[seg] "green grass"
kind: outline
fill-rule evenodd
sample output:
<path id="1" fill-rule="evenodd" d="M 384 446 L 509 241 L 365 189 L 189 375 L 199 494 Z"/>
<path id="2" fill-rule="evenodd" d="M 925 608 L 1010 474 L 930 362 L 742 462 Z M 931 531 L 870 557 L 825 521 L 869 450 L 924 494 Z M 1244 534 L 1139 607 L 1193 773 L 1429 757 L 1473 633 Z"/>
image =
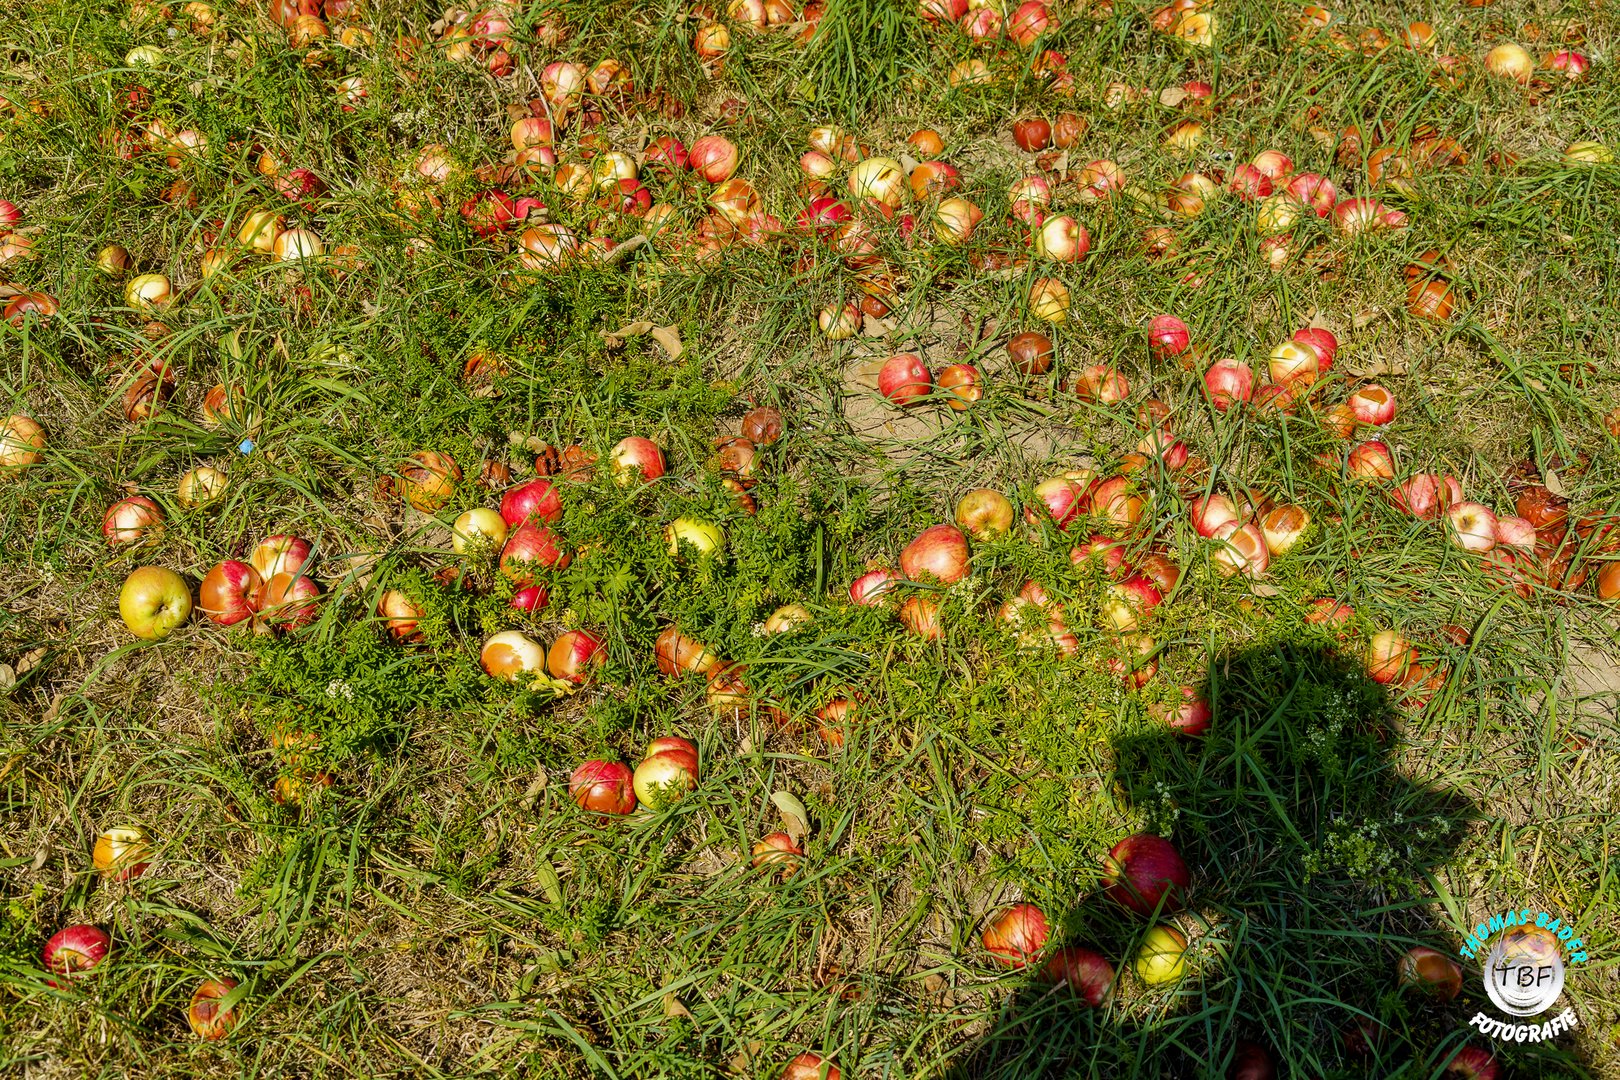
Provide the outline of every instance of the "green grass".
<path id="1" fill-rule="evenodd" d="M 1613 51 L 1614 17 L 1571 5 L 1339 9 L 1349 33 L 1425 17 L 1471 69 L 1454 88 L 1402 47 L 1372 57 L 1300 41 L 1293 7 L 1223 1 L 1213 50 L 1181 48 L 1124 3 L 1101 22 L 1064 7 L 1052 32 L 1078 93 L 1055 97 L 1016 50 L 998 58 L 892 4 L 830 4 L 811 43 L 737 28 L 724 66 L 703 70 L 683 6 L 572 0 L 565 45 L 536 45 L 541 7 L 518 15 L 517 73 L 499 81 L 424 44 L 406 65 L 390 44 L 443 14 L 415 3 L 367 5 L 376 43 L 309 60 L 254 8 L 220 5 L 211 35 L 111 4 L 7 7 L 20 33 L 0 94 L 23 107 L 0 118 L 0 194 L 21 208 L 38 256 L 0 271 L 61 301 L 50 321 L 0 326 L 0 399 L 49 431 L 46 461 L 0 484 L 0 916 L 0 1071 L 44 1075 L 773 1077 L 806 1048 L 860 1077 L 1223 1076 L 1240 1039 L 1265 1043 L 1287 1076 L 1437 1076 L 1487 1003 L 1474 968 L 1458 1002 L 1426 1003 L 1396 989 L 1395 959 L 1413 943 L 1452 952 L 1474 921 L 1513 906 L 1570 919 L 1593 953 L 1565 991 L 1582 1025 L 1554 1045 L 1495 1048 L 1513 1075 L 1611 1075 L 1620 1070 L 1613 769 L 1620 683 L 1614 610 L 1583 589 L 1504 592 L 1441 532 L 1314 458 L 1344 448 L 1312 416 L 1213 411 L 1195 369 L 1151 357 L 1142 331 L 1152 314 L 1177 312 L 1211 352 L 1263 364 L 1271 345 L 1314 317 L 1340 336 L 1338 367 L 1316 401 L 1341 402 L 1363 373 L 1395 391 L 1401 412 L 1385 435 L 1404 471 L 1443 470 L 1505 514 L 1521 462 L 1557 476 L 1577 517 L 1620 505 L 1620 458 L 1602 420 L 1619 402 L 1619 170 L 1562 165 L 1568 142 L 1614 138 L 1620 102 L 1607 62 L 1581 83 L 1524 92 L 1482 73 L 1483 49 L 1514 38 L 1538 55 L 1578 26 L 1592 55 Z M 530 275 L 456 216 L 548 62 L 613 56 L 685 107 L 678 120 L 605 107 L 599 131 L 630 153 L 655 134 L 726 132 L 769 211 L 789 225 L 803 203 L 796 161 L 814 124 L 846 124 L 873 153 L 901 154 L 916 127 L 937 127 L 985 221 L 966 249 L 907 242 L 877 224 L 898 299 L 881 332 L 834 344 L 814 329 L 819 307 L 857 295 L 855 276 L 831 253 L 739 246 L 700 266 L 655 243 L 619 266 Z M 1107 669 L 1119 646 L 1096 619 L 1104 582 L 1049 524 L 975 547 L 973 578 L 942 596 L 945 637 L 923 642 L 887 612 L 849 606 L 848 584 L 982 485 L 1026 502 L 1037 480 L 1087 460 L 1108 472 L 1137 444 L 1136 405 L 1159 397 L 1208 477 L 1154 476 L 1133 555 L 1154 544 L 1183 566 L 1183 582 L 1152 620 L 1160 674 L 1134 692 Z M 1462 143 L 1469 161 L 1378 195 L 1411 215 L 1408 229 L 1349 238 L 1308 219 L 1281 273 L 1261 262 L 1253 209 L 1226 195 L 1189 221 L 1153 202 L 1183 172 L 1224 170 L 1272 147 L 1359 195 L 1366 176 L 1310 133 L 1354 125 L 1403 146 L 1427 126 Z M 1122 198 L 1082 204 L 1071 178 L 1055 199 L 1090 229 L 1092 254 L 1060 276 L 1075 299 L 1051 376 L 1024 379 L 1005 365 L 1004 337 L 1026 327 L 1029 268 L 987 275 L 975 258 L 1024 248 L 1006 188 L 1034 166 L 1007 138 L 1011 118 L 1068 110 L 1091 122 L 1069 165 L 1111 157 L 1129 174 Z M 518 616 L 492 560 L 450 553 L 448 522 L 499 497 L 474 483 L 486 459 L 533 476 L 531 441 L 605 452 L 631 433 L 655 437 L 671 464 L 659 484 L 622 488 L 606 475 L 567 487 L 561 532 L 578 551 L 539 617 Z M 274 639 L 196 619 L 166 641 L 138 645 L 116 617 L 118 585 L 134 565 L 164 564 L 192 580 L 277 531 L 316 541 L 325 600 L 312 627 Z M 1170 835 L 1193 867 L 1191 976 L 1157 992 L 1128 973 L 1145 924 L 1099 896 L 1103 853 L 1144 828 Z M 1218 576 L 1186 517 L 1187 495 L 1244 486 L 1306 506 L 1316 528 L 1258 587 Z M 1094 945 L 1123 973 L 1111 1007 L 1090 1011 L 993 962 L 978 940 L 988 915 L 1019 899 L 1040 904 L 1060 941 Z M 673 732 L 699 744 L 703 782 L 679 803 L 604 823 L 573 806 L 567 776 L 590 757 L 636 762 L 649 739 Z M 567 695 L 492 682 L 477 663 L 483 637 L 511 627 L 545 642 L 574 627 L 601 635 L 607 658 L 590 686 Z M 366 257 L 349 275 L 245 257 L 203 283 L 199 254 L 265 205 Z M 962 414 L 931 403 L 903 415 L 874 400 L 875 362 L 902 349 L 984 370 L 986 398 Z M 758 708 L 711 709 L 701 679 L 659 675 L 652 640 L 670 622 L 744 666 Z M 744 514 L 706 462 L 756 402 L 781 408 L 788 434 L 761 454 L 757 515 Z M 207 155 L 174 170 L 155 152 L 120 161 L 102 142 L 133 82 L 150 90 L 149 118 L 206 135 Z M 1448 674 L 1426 708 L 1368 682 L 1358 662 L 1367 635 L 1393 626 Z M 177 286 L 158 342 L 91 261 L 112 242 Z M 1022 648 L 996 608 L 1031 578 L 1065 605 L 1078 653 Z M 432 516 L 376 495 L 407 453 L 449 452 L 466 477 Z M 72 921 L 110 929 L 115 959 L 65 990 L 46 986 L 38 948 Z M 1402 266 L 1430 248 L 1454 260 L 1460 305 L 1446 325 L 1408 316 Z M 1156 103 L 1159 91 L 1196 77 L 1216 86 L 1206 147 L 1184 158 L 1160 145 L 1183 111 Z M 129 883 L 100 879 L 89 860 L 98 831 L 135 823 L 154 838 L 152 869 Z M 183 1017 L 192 989 L 210 975 L 244 985 L 233 1037 L 199 1044 Z M 458 163 L 437 214 L 413 222 L 396 208 L 399 182 L 431 142 Z M 108 549 L 98 530 L 106 506 L 136 491 L 164 506 L 166 533 L 138 550 Z M 782 791 L 809 811 L 804 865 L 786 881 L 749 865 L 753 842 L 784 827 Z M 122 395 L 143 355 L 167 360 L 179 375 L 168 408 L 142 424 L 124 420 Z M 320 174 L 332 191 L 309 209 L 286 204 L 254 167 L 261 147 Z M 1174 739 L 1152 717 L 1184 684 L 1207 690 L 1217 715 L 1204 740 Z M 724 562 L 671 557 L 663 526 L 687 513 L 726 530 Z M 1081 403 L 1067 388 L 1084 365 L 1115 363 L 1134 388 L 1120 407 Z M 424 607 L 421 644 L 394 644 L 372 612 L 387 587 Z M 200 511 L 177 505 L 175 481 L 198 463 L 230 473 L 227 498 Z M 202 398 L 220 380 L 244 386 L 257 425 L 202 425 Z M 858 717 L 838 751 L 815 733 L 816 708 L 858 695 Z M 985 88 L 948 88 L 950 65 L 983 55 L 1007 78 Z M 1337 1033 L 1359 1016 L 1385 1031 L 1375 1058 L 1349 1057 Z M 537 178 L 528 188 L 579 232 L 595 214 Z M 321 769 L 335 782 L 295 804 L 272 799 L 273 783 Z M 492 396 L 460 379 L 476 349 L 505 359 Z M 693 226 L 706 185 L 648 181 Z M 768 637 L 758 625 L 790 601 L 812 609 L 812 627 Z M 1322 595 L 1356 609 L 1342 636 L 1303 619 Z M 676 360 L 648 336 L 605 337 L 639 319 L 679 331 Z M 1143 229 L 1174 226 L 1181 256 L 1146 259 Z M 1110 81 L 1149 88 L 1149 100 L 1118 112 L 1101 105 Z M 359 73 L 370 95 L 354 112 L 337 108 L 335 81 Z M 164 67 L 129 70 L 130 47 L 162 41 Z M 160 201 L 178 175 L 191 181 L 195 207 Z"/>

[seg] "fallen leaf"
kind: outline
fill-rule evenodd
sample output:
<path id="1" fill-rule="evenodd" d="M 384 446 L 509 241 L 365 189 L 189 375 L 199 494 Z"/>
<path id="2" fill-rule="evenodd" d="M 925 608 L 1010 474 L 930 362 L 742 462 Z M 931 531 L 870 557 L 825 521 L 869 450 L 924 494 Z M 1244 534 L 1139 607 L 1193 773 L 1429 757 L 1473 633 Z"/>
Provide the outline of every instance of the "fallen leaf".
<path id="1" fill-rule="evenodd" d="M 16 673 L 10 664 L 0 663 L 0 692 L 12 690 L 16 683 Z"/>
<path id="2" fill-rule="evenodd" d="M 1402 376 L 1409 374 L 1409 365 L 1403 360 L 1388 361 L 1381 359 L 1375 359 L 1362 364 L 1348 365 L 1346 369 L 1348 373 L 1359 377 L 1370 378 L 1389 375 Z"/>
<path id="3" fill-rule="evenodd" d="M 1543 473 L 1543 484 L 1552 494 L 1562 497 L 1567 497 L 1568 491 L 1556 471 L 1551 468 L 1546 468 Z"/>
<path id="4" fill-rule="evenodd" d="M 751 1040 L 742 1046 L 738 1053 L 729 1059 L 728 1064 L 729 1071 L 739 1074 L 747 1073 L 751 1070 L 755 1061 L 766 1044 L 761 1040 Z"/>
<path id="5" fill-rule="evenodd" d="M 1522 380 L 1528 388 L 1538 393 L 1547 393 L 1547 388 L 1545 384 L 1534 378 L 1526 377 Z"/>
<path id="6" fill-rule="evenodd" d="M 1166 107 L 1174 108 L 1180 105 L 1187 97 L 1187 91 L 1181 86 L 1171 86 L 1163 89 L 1160 93 L 1158 99 L 1160 104 Z"/>
<path id="7" fill-rule="evenodd" d="M 688 1019 L 693 1019 L 692 1015 L 673 992 L 666 992 L 663 996 L 663 1011 L 666 1018 L 682 1017 Z"/>
<path id="8" fill-rule="evenodd" d="M 544 768 L 540 768 L 537 775 L 531 782 L 524 794 L 521 805 L 526 809 L 531 808 L 540 795 L 546 790 L 549 780 L 548 774 Z"/>
<path id="9" fill-rule="evenodd" d="M 909 177 L 912 172 L 919 164 L 918 160 L 913 158 L 909 154 L 901 153 L 899 160 L 905 174 Z"/>
<path id="10" fill-rule="evenodd" d="M 603 334 L 604 342 L 611 348 L 621 347 L 626 339 L 648 333 L 653 329 L 653 322 L 642 320 L 625 325 L 618 330 Z"/>
<path id="11" fill-rule="evenodd" d="M 810 827 L 808 812 L 798 798 L 786 791 L 777 791 L 772 793 L 771 800 L 783 818 L 785 831 L 797 842 L 809 835 Z"/>
<path id="12" fill-rule="evenodd" d="M 1282 595 L 1282 591 L 1277 587 L 1268 583 L 1262 582 L 1257 582 L 1251 586 L 1251 590 L 1254 595 L 1266 598 L 1273 598 Z"/>
<path id="13" fill-rule="evenodd" d="M 684 347 L 676 328 L 672 326 L 652 328 L 651 335 L 668 354 L 671 359 L 678 359 L 684 351 Z"/>
<path id="14" fill-rule="evenodd" d="M 1361 329 L 1368 325 L 1379 317 L 1381 313 L 1378 309 L 1365 309 L 1354 314 L 1352 320 L 1352 324 L 1355 329 Z"/>

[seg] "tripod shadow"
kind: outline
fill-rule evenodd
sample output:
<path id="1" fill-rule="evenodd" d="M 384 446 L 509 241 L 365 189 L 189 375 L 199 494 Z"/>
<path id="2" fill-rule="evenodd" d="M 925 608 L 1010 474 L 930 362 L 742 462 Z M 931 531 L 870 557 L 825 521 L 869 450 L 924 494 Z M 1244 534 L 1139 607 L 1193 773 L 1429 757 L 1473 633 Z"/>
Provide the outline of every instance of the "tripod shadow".
<path id="1" fill-rule="evenodd" d="M 1412 944 L 1423 943 L 1455 957 L 1456 933 L 1429 916 L 1427 876 L 1447 861 L 1477 808 L 1461 795 L 1402 775 L 1395 762 L 1398 714 L 1388 692 L 1353 662 L 1326 647 L 1281 645 L 1228 654 L 1213 661 L 1205 690 L 1214 717 L 1206 735 L 1191 738 L 1148 720 L 1114 738 L 1115 798 L 1173 841 L 1193 873 L 1186 911 L 1158 918 L 1179 928 L 1191 942 L 1186 976 L 1166 986 L 1148 986 L 1136 975 L 1130 958 L 1153 920 L 1132 913 L 1095 890 L 1054 923 L 1051 946 L 1085 945 L 1105 955 L 1116 971 L 1111 1005 L 1095 1008 L 1030 967 L 990 1031 L 956 1058 L 948 1075 L 956 1080 L 1047 1077 L 1430 1076 L 1462 1045 L 1468 1018 L 1485 998 L 1476 976 L 1465 977 L 1462 998 L 1443 1004 L 1397 990 L 1396 960 Z M 1251 1060 L 1257 1043 L 1277 1066 L 1270 1072 Z"/>

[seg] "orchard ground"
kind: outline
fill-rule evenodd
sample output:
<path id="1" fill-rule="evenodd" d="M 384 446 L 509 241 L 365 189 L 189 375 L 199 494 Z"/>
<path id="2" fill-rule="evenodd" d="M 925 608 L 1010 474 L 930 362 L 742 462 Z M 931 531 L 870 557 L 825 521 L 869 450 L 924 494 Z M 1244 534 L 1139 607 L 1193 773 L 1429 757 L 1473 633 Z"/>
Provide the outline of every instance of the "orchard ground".
<path id="1" fill-rule="evenodd" d="M 418 2 L 326 6 L 326 38 L 254 4 L 130 5 L 8 5 L 0 195 L 18 208 L 0 274 L 58 309 L 0 322 L 0 415 L 32 415 L 48 439 L 39 463 L 0 474 L 0 1072 L 39 1077 L 142 1075 L 772 1077 L 807 1050 L 856 1077 L 1218 1075 L 1252 1041 L 1288 1076 L 1435 1075 L 1469 1044 L 1515 1075 L 1620 1075 L 1615 757 L 1620 658 L 1615 608 L 1595 595 L 1620 497 L 1612 413 L 1620 403 L 1620 166 L 1569 158 L 1575 142 L 1620 143 L 1614 14 L 1601 3 L 1341 4 L 1325 28 L 1298 6 L 1215 0 L 1211 43 L 1154 31 L 1152 9 L 1053 6 L 1042 46 L 1063 53 L 1069 82 L 1020 47 L 977 45 L 899 1 L 829 0 L 818 23 L 753 32 L 722 12 L 732 49 L 707 67 L 691 44 L 712 14 L 669 1 L 514 7 L 502 51 Z M 614 57 L 631 73 L 633 93 L 587 100 L 555 138 L 562 166 L 609 147 L 638 159 L 654 137 L 724 135 L 785 239 L 753 244 L 715 225 L 692 247 L 711 184 L 641 172 L 651 199 L 676 208 L 669 231 L 610 265 L 521 266 L 517 229 L 481 237 L 457 209 L 492 187 L 542 200 L 552 221 L 622 244 L 643 222 L 561 193 L 546 172 L 499 171 L 515 118 L 545 114 L 546 65 Z M 1452 1002 L 1401 990 L 1396 960 L 1415 944 L 1452 955 L 1481 918 L 1521 907 L 1559 914 L 1587 944 L 1562 996 L 1580 1025 L 1546 1044 L 1495 1046 L 1468 1026 L 1489 1004 L 1473 963 Z M 936 240 L 935 200 L 912 203 L 913 238 L 830 182 L 874 235 L 872 263 L 797 231 L 810 129 L 832 123 L 903 166 L 924 157 L 907 136 L 934 128 L 983 220 L 966 244 Z M 546 609 L 516 612 L 492 551 L 452 554 L 450 521 L 501 496 L 477 482 L 490 461 L 529 481 L 542 445 L 606 457 L 628 435 L 656 440 L 670 469 L 653 484 L 620 484 L 606 467 L 559 482 L 568 568 L 545 573 Z M 196 615 L 163 641 L 138 641 L 118 617 L 119 587 L 135 566 L 164 565 L 191 583 L 278 532 L 312 540 L 322 598 L 311 626 L 264 637 Z M 1100 615 L 1110 575 L 1069 551 L 1110 524 L 1024 518 L 1042 478 L 1084 468 L 1109 477 L 1133 465 L 1142 518 L 1119 535 L 1133 563 L 1153 549 L 1178 564 L 1181 582 L 1148 617 L 1157 674 L 1131 689 L 1108 662 L 1135 662 Z M 1544 489 L 1585 527 L 1514 562 L 1488 562 L 1344 467 L 1346 450 L 1368 437 L 1388 443 L 1398 475 L 1444 473 L 1501 516 Z M 984 486 L 1019 508 L 1009 536 L 975 544 L 965 582 L 901 593 L 939 602 L 939 637 L 919 637 L 888 608 L 851 605 L 848 587 Z M 1167 835 L 1190 863 L 1188 975 L 1165 987 L 1142 984 L 1130 960 L 1150 924 L 1100 896 L 1104 853 L 1141 830 Z M 1293 223 L 1282 260 L 1229 180 L 1267 148 L 1407 217 L 1352 236 L 1308 212 Z M 603 819 L 569 799 L 569 774 L 590 758 L 636 764 L 650 739 L 673 733 L 698 744 L 701 782 L 679 802 Z M 980 944 L 988 920 L 1017 900 L 1040 906 L 1059 944 L 1090 945 L 1120 972 L 1110 1005 L 1094 1010 Z M 1223 576 L 1187 505 L 1217 490 L 1303 506 L 1313 525 L 1262 577 Z M 1295 409 L 1214 408 L 1202 375 L 1216 357 L 1237 357 L 1263 382 L 1271 348 L 1308 324 L 1337 335 L 1335 367 Z M 546 645 L 570 628 L 599 636 L 606 658 L 585 687 L 497 682 L 479 667 L 484 638 L 513 628 Z M 985 395 L 959 412 L 940 393 L 902 410 L 877 395 L 878 368 L 898 352 L 979 368 Z M 1073 265 L 1036 260 L 1008 186 L 1041 170 L 1092 244 Z M 743 703 L 715 706 L 701 677 L 660 674 L 652 642 L 670 624 L 746 669 Z M 748 512 L 713 463 L 715 444 L 758 405 L 779 409 L 786 433 L 758 449 Z M 89 977 L 49 987 L 39 949 L 73 922 L 104 926 L 114 951 Z M 276 260 L 235 243 L 245 216 L 272 208 L 346 258 Z M 424 449 L 451 455 L 464 477 L 429 513 L 396 498 L 402 461 Z M 1581 79 L 1539 68 L 1527 86 L 1487 71 L 1486 51 L 1505 42 L 1595 58 Z M 1395 394 L 1394 422 L 1342 440 L 1322 420 L 1365 381 Z M 1392 629 L 1415 645 L 1426 679 L 1380 686 L 1362 670 L 1367 641 Z M 92 869 L 98 834 L 137 826 L 154 849 L 146 873 L 118 882 Z M 208 977 L 240 984 L 229 1038 L 200 1043 L 185 1008 Z M 166 528 L 139 545 L 108 546 L 102 513 L 134 493 L 158 502 Z M 1072 647 L 997 616 L 1030 579 L 1061 605 Z M 1134 461 L 1147 399 L 1163 401 L 1192 465 Z M 1084 118 L 1074 146 L 1039 157 L 1014 145 L 1015 119 Z M 682 515 L 724 530 L 723 560 L 669 552 L 663 531 Z M 1158 717 L 1188 686 L 1213 705 L 1207 736 L 1175 735 Z M 1051 335 L 1053 370 L 1023 376 L 1006 360 L 1006 339 L 1028 329 Z M 373 612 L 387 588 L 418 605 L 420 641 L 397 643 Z M 1450 283 L 1456 309 L 1439 321 L 1409 311 L 1410 278 Z M 176 483 L 198 465 L 229 475 L 219 502 L 187 509 Z M 1129 380 L 1123 402 L 1084 401 L 1072 385 L 1096 363 Z M 168 366 L 173 391 L 149 418 L 128 419 L 141 375 Z M 1039 275 L 1068 286 L 1067 320 L 1042 323 L 1027 302 Z M 855 336 L 830 341 L 817 314 L 878 294 Z M 778 830 L 797 837 L 803 862 L 752 866 L 754 844 Z M 1178 356 L 1149 348 L 1150 319 L 1184 319 L 1194 344 Z M 1078 176 L 1105 158 L 1125 171 L 1124 190 L 1090 200 Z M 174 297 L 142 311 L 124 289 L 138 273 L 165 274 Z M 815 712 L 837 698 L 857 704 L 838 747 L 819 731 Z M 241 388 L 244 409 L 207 424 L 204 397 L 218 383 Z M 772 611 L 797 602 L 813 621 L 785 635 L 763 633 Z M 1309 619 L 1323 597 L 1354 612 L 1342 626 Z M 448 175 L 433 183 L 415 167 L 437 143 Z M 131 256 L 121 275 L 94 265 L 110 243 Z M 1363 1055 L 1342 1034 L 1363 1020 L 1378 1034 Z M 1402 44 L 1414 18 L 1433 25 L 1433 43 Z M 992 81 L 952 83 L 977 58 Z M 1219 180 L 1190 202 L 1189 173 Z"/>

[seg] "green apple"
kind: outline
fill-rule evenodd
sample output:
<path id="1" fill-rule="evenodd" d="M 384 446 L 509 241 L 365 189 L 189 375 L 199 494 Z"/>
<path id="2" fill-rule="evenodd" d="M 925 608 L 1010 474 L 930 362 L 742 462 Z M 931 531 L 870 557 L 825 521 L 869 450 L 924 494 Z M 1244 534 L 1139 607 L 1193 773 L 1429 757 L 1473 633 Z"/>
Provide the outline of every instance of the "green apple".
<path id="1" fill-rule="evenodd" d="M 718 526 L 700 519 L 682 516 L 674 520 L 666 529 L 666 539 L 671 556 L 679 556 L 682 547 L 688 547 L 701 556 L 722 557 L 725 540 L 724 534 Z"/>
<path id="2" fill-rule="evenodd" d="M 508 532 L 508 525 L 498 512 L 487 508 L 475 508 L 458 515 L 452 527 L 452 542 L 454 551 L 458 554 L 465 554 L 471 549 L 486 551 L 495 551 L 505 542 Z"/>
<path id="3" fill-rule="evenodd" d="M 1188 940 L 1172 926 L 1154 926 L 1144 934 L 1133 961 L 1135 972 L 1141 980 L 1151 986 L 1173 982 L 1182 978 L 1186 970 L 1185 954 Z"/>
<path id="4" fill-rule="evenodd" d="M 185 623 L 192 610 L 192 598 L 188 585 L 178 574 L 166 568 L 146 565 L 131 572 L 124 583 L 119 598 L 120 615 L 130 631 L 138 637 L 151 640 L 167 637 L 175 628 Z"/>

